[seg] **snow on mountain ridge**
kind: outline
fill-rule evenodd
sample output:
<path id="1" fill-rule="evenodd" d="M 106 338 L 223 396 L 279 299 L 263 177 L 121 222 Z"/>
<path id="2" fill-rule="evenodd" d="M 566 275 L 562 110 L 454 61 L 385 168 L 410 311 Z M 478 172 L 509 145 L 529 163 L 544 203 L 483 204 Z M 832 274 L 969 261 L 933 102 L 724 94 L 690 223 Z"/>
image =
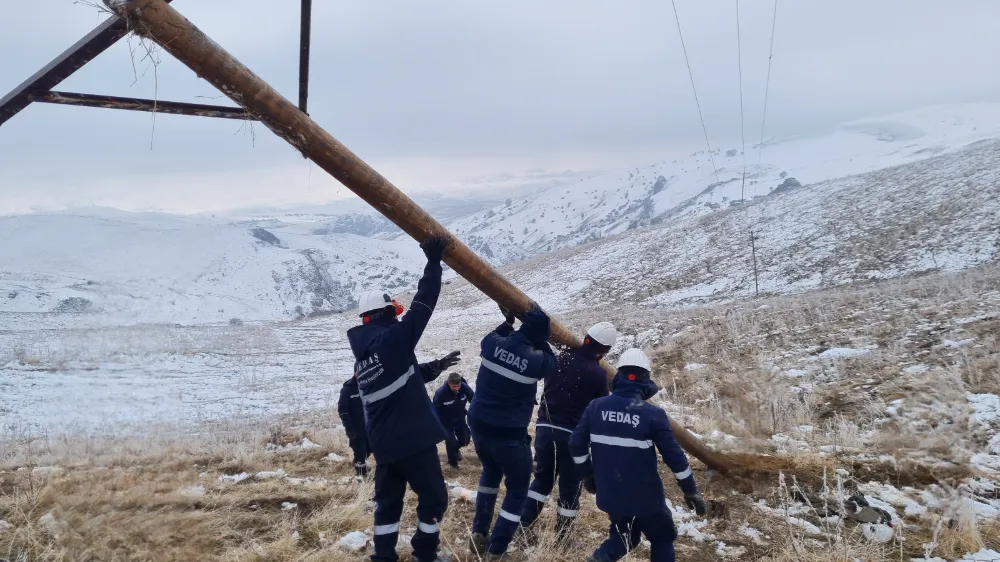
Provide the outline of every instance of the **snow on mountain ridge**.
<path id="1" fill-rule="evenodd" d="M 754 296 L 758 283 L 760 294 L 796 293 L 856 282 L 875 281 L 934 271 L 955 271 L 1000 260 L 1000 230 L 995 222 L 1000 213 L 1000 139 L 980 141 L 961 150 L 864 174 L 801 186 L 716 213 L 685 216 L 588 244 L 544 254 L 503 268 L 503 273 L 547 309 L 559 312 L 586 302 L 588 306 L 670 306 L 709 303 Z M 476 289 L 459 281 L 447 297 L 450 306 L 477 307 L 483 300 Z"/>
<path id="2" fill-rule="evenodd" d="M 1000 137 L 1000 103 L 928 110 L 847 124 L 828 134 L 768 141 L 759 171 L 749 154 L 745 202 L 740 202 L 742 157 L 731 148 L 716 156 L 719 181 L 704 150 L 674 161 L 555 185 L 523 197 L 511 197 L 481 212 L 482 200 L 467 203 L 477 212 L 468 214 L 463 202 L 447 197 L 433 198 L 428 210 L 487 260 L 499 265 L 531 259 L 506 270 L 525 291 L 542 300 L 549 290 L 578 295 L 599 294 L 602 300 L 670 304 L 748 294 L 750 274 L 745 243 L 751 227 L 757 232 L 764 290 L 783 292 L 866 278 L 881 278 L 938 268 L 956 269 L 989 260 L 995 185 L 987 173 L 1000 159 L 991 139 Z M 231 318 L 270 319 L 349 309 L 360 290 L 376 287 L 398 292 L 411 291 L 422 270 L 423 256 L 416 244 L 373 210 L 335 204 L 322 209 L 225 216 L 131 213 L 98 207 L 0 218 L 0 312 L 71 312 L 99 310 L 140 322 L 217 322 Z M 885 241 L 862 259 L 849 255 L 850 243 L 865 247 L 866 238 Z M 933 208 L 939 212 L 924 222 L 944 227 L 915 239 L 924 228 L 915 217 Z M 621 270 L 631 270 L 636 286 L 630 289 L 619 277 Z M 609 245 L 580 246 L 607 239 Z M 904 235 L 886 233 L 899 228 Z"/>
<path id="3" fill-rule="evenodd" d="M 846 123 L 824 134 L 765 140 L 761 164 L 757 166 L 757 146 L 747 150 L 745 186 L 742 180 L 744 159 L 736 148 L 719 149 L 713 154 L 716 170 L 706 151 L 698 151 L 687 157 L 622 172 L 610 173 L 577 182 L 572 186 L 556 186 L 522 198 L 514 199 L 449 224 L 453 231 L 495 265 L 515 262 L 540 253 L 585 243 L 671 218 L 709 214 L 769 194 L 791 178 L 804 185 L 861 174 L 957 151 L 977 141 L 1000 137 L 1000 103 L 984 103 L 955 106 L 941 106 Z"/>

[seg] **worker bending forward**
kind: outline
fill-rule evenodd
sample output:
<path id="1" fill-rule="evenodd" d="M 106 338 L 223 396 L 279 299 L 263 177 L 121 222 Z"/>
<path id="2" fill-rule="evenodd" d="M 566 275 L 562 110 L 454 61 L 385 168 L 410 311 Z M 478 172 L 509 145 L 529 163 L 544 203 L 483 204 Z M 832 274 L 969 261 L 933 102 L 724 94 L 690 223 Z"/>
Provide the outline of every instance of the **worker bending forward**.
<path id="1" fill-rule="evenodd" d="M 593 401 L 586 409 L 569 442 L 574 460 L 583 470 L 585 486 L 592 492 L 596 491 L 598 508 L 608 514 L 610 519 L 609 538 L 589 557 L 588 562 L 613 562 L 619 560 L 638 545 L 643 534 L 651 542 L 651 562 L 673 562 L 676 531 L 669 509 L 665 502 L 663 486 L 658 472 L 657 449 L 674 474 L 684 494 L 686 504 L 700 516 L 706 513 L 705 503 L 697 488 L 686 456 L 676 441 L 664 410 L 644 402 L 658 392 L 658 388 L 650 378 L 651 368 L 649 360 L 642 351 L 634 348 L 624 352 L 619 360 L 611 395 Z"/>
<path id="2" fill-rule="evenodd" d="M 537 519 L 558 476 L 559 488 L 557 515 L 557 536 L 562 540 L 577 516 L 581 481 L 569 449 L 569 438 L 591 400 L 609 395 L 608 375 L 600 362 L 617 340 L 617 331 L 611 323 L 601 322 L 591 327 L 587 332 L 582 346 L 559 355 L 557 373 L 545 380 L 543 397 L 539 406 L 534 443 L 536 470 L 521 515 L 521 525 L 527 528 Z"/>
<path id="3" fill-rule="evenodd" d="M 523 317 L 521 326 L 516 332 L 513 327 L 514 317 L 505 311 L 506 321 L 481 341 L 481 363 L 476 383 L 476 391 L 469 413 L 469 420 L 474 445 L 483 467 L 478 489 L 471 547 L 474 555 L 482 556 L 486 561 L 503 560 L 509 544 L 520 523 L 520 513 L 527 496 L 532 467 L 532 457 L 527 430 L 534 407 L 538 381 L 555 374 L 556 358 L 547 341 L 550 334 L 550 318 L 534 303 Z M 506 493 L 495 527 L 490 531 L 501 480 L 505 480 Z"/>
<path id="4" fill-rule="evenodd" d="M 473 390 L 459 373 L 454 372 L 449 375 L 446 383 L 435 394 L 433 402 L 438 418 L 444 427 L 446 434 L 446 448 L 449 466 L 458 469 L 458 463 L 462 458 L 460 449 L 469 444 L 471 437 L 470 430 L 466 422 L 467 408 L 474 396 Z"/>
<path id="5" fill-rule="evenodd" d="M 351 376 L 344 383 L 341 390 L 338 403 L 338 414 L 345 429 L 353 455 L 353 461 L 357 476 L 362 477 L 367 476 L 369 468 L 366 460 L 372 454 L 368 443 L 363 404 L 361 400 L 356 377 Z"/>
<path id="6" fill-rule="evenodd" d="M 442 273 L 440 261 L 448 244 L 448 238 L 434 236 L 421 246 L 428 260 L 409 311 L 400 321 L 402 306 L 381 291 L 368 291 L 360 298 L 362 325 L 349 329 L 347 335 L 356 360 L 355 371 L 367 418 L 368 439 L 377 464 L 375 474 L 374 561 L 394 562 L 398 560 L 396 548 L 407 483 L 417 495 L 417 529 L 411 541 L 414 557 L 419 562 L 443 560 L 436 555 L 439 544 L 439 524 L 447 508 L 448 498 L 436 445 L 445 439 L 444 430 L 434 413 L 424 385 L 458 362 L 458 351 L 438 360 L 418 365 L 414 350 L 430 318 L 439 297 Z"/>

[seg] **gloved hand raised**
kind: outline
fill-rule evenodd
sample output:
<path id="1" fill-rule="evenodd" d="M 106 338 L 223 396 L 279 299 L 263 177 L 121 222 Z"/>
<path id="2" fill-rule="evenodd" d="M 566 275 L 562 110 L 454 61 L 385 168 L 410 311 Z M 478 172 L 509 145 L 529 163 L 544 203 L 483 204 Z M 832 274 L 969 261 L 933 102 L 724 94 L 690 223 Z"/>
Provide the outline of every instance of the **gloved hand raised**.
<path id="1" fill-rule="evenodd" d="M 424 242 L 419 244 L 429 262 L 440 262 L 445 251 L 451 244 L 451 239 L 447 236 L 443 234 L 438 234 L 431 237 Z"/>
<path id="2" fill-rule="evenodd" d="M 444 357 L 438 360 L 439 365 L 441 370 L 446 370 L 452 367 L 457 364 L 460 360 L 461 351 L 453 351 Z"/>
<path id="3" fill-rule="evenodd" d="M 707 506 L 703 496 L 698 492 L 691 494 L 685 494 L 684 496 L 687 507 L 695 511 L 698 516 L 705 516 L 707 513 Z"/>
<path id="4" fill-rule="evenodd" d="M 516 319 L 515 315 L 501 305 L 498 305 L 500 310 L 504 317 L 507 324 L 513 326 Z"/>

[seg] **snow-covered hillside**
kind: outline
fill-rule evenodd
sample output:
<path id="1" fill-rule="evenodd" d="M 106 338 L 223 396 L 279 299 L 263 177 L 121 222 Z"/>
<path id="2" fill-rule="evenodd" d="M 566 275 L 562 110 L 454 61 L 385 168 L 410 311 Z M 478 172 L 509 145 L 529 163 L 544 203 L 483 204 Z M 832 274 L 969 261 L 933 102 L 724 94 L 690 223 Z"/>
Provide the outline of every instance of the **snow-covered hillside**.
<path id="1" fill-rule="evenodd" d="M 861 281 L 875 281 L 934 271 L 955 271 L 1000 259 L 1000 139 L 977 142 L 963 150 L 879 171 L 774 192 L 739 207 L 707 215 L 691 214 L 590 244 L 542 255 L 504 268 L 504 274 L 544 306 L 554 310 L 568 310 L 585 301 L 588 306 L 638 304 L 650 306 L 701 303 L 755 295 L 755 265 L 760 294 L 774 294 L 807 291 Z M 450 297 L 468 306 L 481 301 L 477 289 L 459 282 Z"/>
<path id="2" fill-rule="evenodd" d="M 743 159 L 736 149 L 721 149 L 712 162 L 707 153 L 614 174 L 540 174 L 484 180 L 517 191 L 532 184 L 531 195 L 509 196 L 497 188 L 470 199 L 424 195 L 416 201 L 489 261 L 510 266 L 506 274 L 543 304 L 561 301 L 553 295 L 582 295 L 599 300 L 670 304 L 747 295 L 754 291 L 750 233 L 753 229 L 761 292 L 787 292 L 859 280 L 885 278 L 936 269 L 957 269 L 996 259 L 997 168 L 1000 151 L 1000 104 L 975 104 L 931 109 L 846 124 L 827 134 L 767 141 L 759 169 L 755 150 L 749 154 L 745 191 L 742 179 Z M 305 208 L 243 210 L 221 215 L 176 216 L 105 209 L 0 217 L 0 312 L 104 312 L 134 322 L 206 322 L 279 319 L 350 309 L 361 290 L 378 287 L 402 293 L 413 289 L 424 261 L 418 245 L 358 198 Z M 465 300 L 480 298 L 472 289 Z"/>
<path id="3" fill-rule="evenodd" d="M 962 149 L 975 141 L 1000 137 L 1000 104 L 979 104 L 936 107 L 845 124 L 826 134 L 767 140 L 761 152 L 758 146 L 747 150 L 745 186 L 742 179 L 744 159 L 737 147 L 723 147 L 710 157 L 704 150 L 683 158 L 579 181 L 573 186 L 557 186 L 526 197 L 513 199 L 450 224 L 454 232 L 494 264 L 510 263 L 546 251 L 573 246 L 676 217 L 698 216 L 740 205 L 742 199 L 749 200 L 801 184 L 813 184 L 919 161 Z"/>
<path id="4" fill-rule="evenodd" d="M 350 234 L 314 234 L 312 226 L 281 223 L 233 223 L 216 219 L 90 209 L 86 215 L 63 213 L 2 217 L 0 225 L 0 310 L 11 312 L 104 312 L 116 318 L 142 322 L 196 322 L 289 317 L 351 308 L 361 287 L 376 283 L 401 290 L 414 284 L 424 258 L 418 247 L 411 242 L 377 240 Z"/>

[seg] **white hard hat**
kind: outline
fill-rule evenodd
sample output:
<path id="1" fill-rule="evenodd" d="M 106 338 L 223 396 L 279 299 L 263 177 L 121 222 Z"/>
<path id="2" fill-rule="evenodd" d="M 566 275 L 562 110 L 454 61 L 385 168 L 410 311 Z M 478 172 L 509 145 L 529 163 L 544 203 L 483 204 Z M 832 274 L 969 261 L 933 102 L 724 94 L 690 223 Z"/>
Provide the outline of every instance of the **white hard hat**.
<path id="1" fill-rule="evenodd" d="M 644 352 L 636 348 L 631 348 L 622 353 L 617 364 L 617 368 L 620 369 L 624 367 L 637 367 L 646 370 L 648 373 L 652 371 L 650 361 Z"/>
<path id="2" fill-rule="evenodd" d="M 392 298 L 385 292 L 381 290 L 370 290 L 363 293 L 360 298 L 358 309 L 360 313 L 364 313 L 379 310 L 393 304 Z"/>
<path id="3" fill-rule="evenodd" d="M 614 345 L 617 339 L 617 331 L 611 322 L 601 322 L 594 325 L 587 331 L 587 336 L 594 341 L 602 346 L 611 347 Z"/>

